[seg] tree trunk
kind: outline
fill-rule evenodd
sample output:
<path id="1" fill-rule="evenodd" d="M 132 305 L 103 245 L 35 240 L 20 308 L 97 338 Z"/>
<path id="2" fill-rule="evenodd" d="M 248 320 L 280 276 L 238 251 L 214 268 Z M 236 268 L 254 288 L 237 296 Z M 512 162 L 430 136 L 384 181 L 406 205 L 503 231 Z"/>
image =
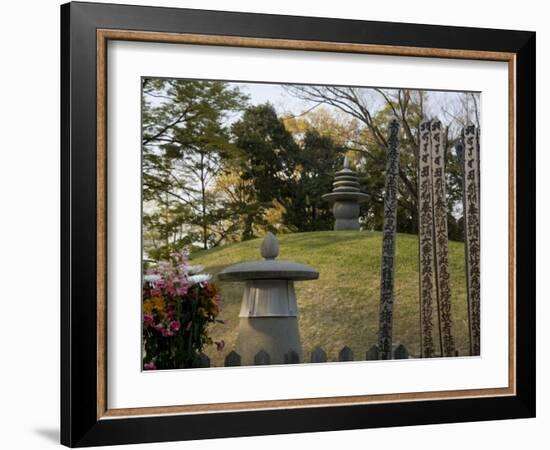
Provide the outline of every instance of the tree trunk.
<path id="1" fill-rule="evenodd" d="M 412 220 L 411 229 L 411 234 L 418 234 L 418 209 L 413 206 L 410 208 Z"/>
<path id="2" fill-rule="evenodd" d="M 202 218 L 203 238 L 203 242 L 204 250 L 208 248 L 207 230 L 206 215 L 206 192 L 205 179 L 206 177 L 204 167 L 204 155 L 205 154 L 201 153 L 200 160 L 201 167 L 200 169 L 201 173 L 200 180 L 201 184 L 202 208 Z"/>

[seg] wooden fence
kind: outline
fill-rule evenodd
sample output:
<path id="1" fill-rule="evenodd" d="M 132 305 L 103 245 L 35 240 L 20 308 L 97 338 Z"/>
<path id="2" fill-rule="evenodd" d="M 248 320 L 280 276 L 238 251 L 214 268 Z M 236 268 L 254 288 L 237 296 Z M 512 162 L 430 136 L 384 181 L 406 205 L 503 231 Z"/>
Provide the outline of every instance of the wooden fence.
<path id="1" fill-rule="evenodd" d="M 322 348 L 318 347 L 311 353 L 309 358 L 304 358 L 304 361 L 300 361 L 299 354 L 292 350 L 285 354 L 285 364 L 314 363 L 323 363 L 328 361 L 327 354 Z M 406 347 L 402 344 L 397 343 L 392 346 L 393 359 L 408 359 L 410 356 Z M 241 366 L 241 357 L 236 351 L 232 351 L 225 356 L 224 367 L 230 367 Z M 353 352 L 350 347 L 344 346 L 338 353 L 338 362 L 355 361 Z M 270 365 L 270 356 L 265 350 L 261 350 L 254 356 L 254 365 Z M 359 359 L 356 361 L 367 360 L 376 360 L 380 359 L 377 345 L 373 345 L 366 353 L 364 359 Z M 200 367 L 203 368 L 211 367 L 209 358 L 206 354 L 202 353 L 200 359 Z"/>

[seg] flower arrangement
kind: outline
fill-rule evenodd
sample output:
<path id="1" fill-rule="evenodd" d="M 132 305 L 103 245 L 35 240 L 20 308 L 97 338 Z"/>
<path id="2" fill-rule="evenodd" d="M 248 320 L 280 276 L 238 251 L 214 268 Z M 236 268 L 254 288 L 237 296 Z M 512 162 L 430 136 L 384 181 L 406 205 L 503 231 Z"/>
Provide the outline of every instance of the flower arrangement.
<path id="1" fill-rule="evenodd" d="M 177 255 L 173 262 L 161 262 L 144 276 L 142 301 L 143 329 L 143 369 L 149 370 L 174 369 L 200 367 L 200 356 L 205 346 L 215 344 L 218 350 L 223 350 L 224 341 L 215 342 L 208 336 L 208 326 L 212 323 L 225 323 L 217 318 L 220 312 L 221 300 L 219 289 L 214 283 L 210 282 L 211 276 L 207 274 L 201 274 L 203 268 L 199 266 L 189 266 L 184 255 Z"/>

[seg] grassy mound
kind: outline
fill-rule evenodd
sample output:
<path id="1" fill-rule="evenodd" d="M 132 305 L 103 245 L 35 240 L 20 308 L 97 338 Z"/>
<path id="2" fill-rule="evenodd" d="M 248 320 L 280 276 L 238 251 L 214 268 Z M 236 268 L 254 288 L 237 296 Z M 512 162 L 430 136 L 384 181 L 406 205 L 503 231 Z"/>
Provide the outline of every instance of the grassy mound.
<path id="1" fill-rule="evenodd" d="M 279 258 L 309 264 L 321 272 L 318 280 L 295 283 L 299 309 L 299 320 L 305 360 L 317 345 L 326 351 L 329 360 L 335 361 L 339 351 L 345 344 L 352 349 L 356 360 L 365 359 L 366 350 L 377 340 L 382 234 L 377 232 L 336 232 L 330 231 L 279 235 L 280 253 Z M 394 319 L 394 342 L 398 341 L 404 344 L 412 354 L 420 354 L 419 317 L 419 293 L 418 240 L 416 235 L 399 234 L 397 238 Z M 456 242 L 449 242 L 449 251 L 455 342 L 461 356 L 468 353 L 467 304 L 464 259 L 464 244 Z M 221 353 L 210 347 L 206 352 L 215 366 L 223 365 L 223 357 L 234 348 L 237 333 L 238 318 L 244 283 L 221 282 L 214 276 L 213 280 L 221 287 L 223 300 L 221 318 L 229 320 L 227 324 L 211 326 L 211 335 L 215 340 L 224 339 L 227 347 Z M 260 259 L 259 248 L 262 240 L 257 239 L 194 253 L 191 263 L 203 265 L 206 271 L 215 275 L 227 266 L 242 261 Z M 438 326 L 434 326 L 435 348 L 439 348 Z"/>

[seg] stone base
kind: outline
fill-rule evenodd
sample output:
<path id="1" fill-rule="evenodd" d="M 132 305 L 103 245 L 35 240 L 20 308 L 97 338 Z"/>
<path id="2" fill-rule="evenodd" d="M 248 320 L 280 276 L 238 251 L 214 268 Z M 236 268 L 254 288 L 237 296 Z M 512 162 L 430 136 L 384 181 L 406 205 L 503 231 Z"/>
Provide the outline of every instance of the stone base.
<path id="1" fill-rule="evenodd" d="M 334 231 L 359 231 L 360 227 L 358 218 L 360 210 L 359 203 L 355 201 L 336 201 L 333 206 L 333 212 L 335 219 Z"/>
<path id="2" fill-rule="evenodd" d="M 359 231 L 360 227 L 359 223 L 357 219 L 338 219 L 335 221 L 334 230 L 337 231 Z"/>
<path id="3" fill-rule="evenodd" d="M 285 354 L 287 354 L 292 350 L 298 354 L 300 363 L 303 361 L 302 350 L 297 317 L 241 317 L 239 327 L 235 351 L 241 356 L 241 365 L 255 365 L 254 359 L 257 353 L 263 350 L 269 354 L 270 360 L 270 364 L 285 364 Z"/>

